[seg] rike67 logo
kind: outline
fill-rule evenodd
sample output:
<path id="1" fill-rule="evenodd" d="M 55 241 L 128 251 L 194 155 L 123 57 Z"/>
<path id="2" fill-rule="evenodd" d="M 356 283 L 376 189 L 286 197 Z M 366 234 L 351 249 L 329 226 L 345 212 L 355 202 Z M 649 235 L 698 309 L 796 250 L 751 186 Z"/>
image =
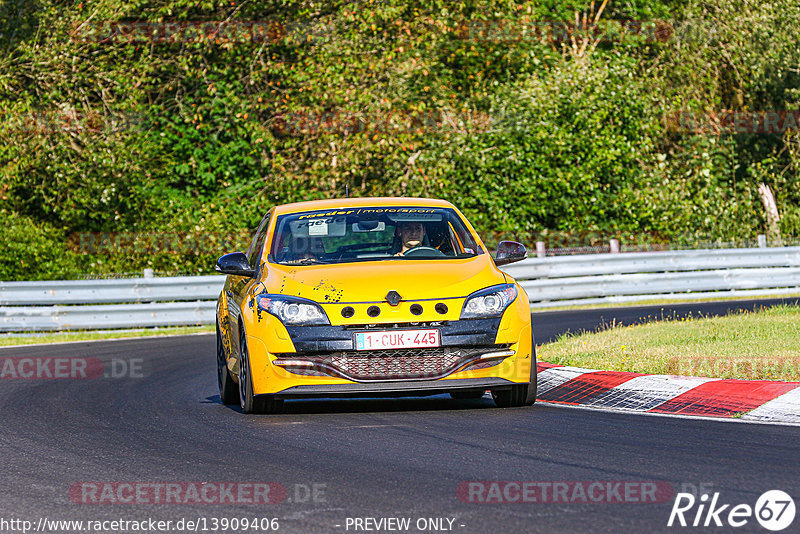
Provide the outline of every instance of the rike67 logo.
<path id="1" fill-rule="evenodd" d="M 794 520 L 796 511 L 794 502 L 791 496 L 780 490 L 771 490 L 762 494 L 757 500 L 754 507 L 745 503 L 734 505 L 720 502 L 720 492 L 715 492 L 711 498 L 705 493 L 698 498 L 690 493 L 678 493 L 670 514 L 667 526 L 720 527 L 724 525 L 736 528 L 746 525 L 754 518 L 762 527 L 771 531 L 781 531 L 790 526 Z"/>

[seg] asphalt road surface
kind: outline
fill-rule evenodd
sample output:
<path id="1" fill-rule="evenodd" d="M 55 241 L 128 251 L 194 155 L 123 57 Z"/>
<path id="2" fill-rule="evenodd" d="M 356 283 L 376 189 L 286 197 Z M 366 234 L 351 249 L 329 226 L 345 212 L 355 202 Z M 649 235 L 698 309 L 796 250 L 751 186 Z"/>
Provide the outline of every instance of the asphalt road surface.
<path id="1" fill-rule="evenodd" d="M 197 531 L 213 532 L 213 521 L 232 518 L 277 519 L 278 532 L 452 532 L 467 533 L 699 531 L 703 528 L 667 528 L 676 492 L 719 494 L 718 505 L 754 504 L 765 490 L 778 489 L 800 498 L 800 427 L 603 412 L 541 404 L 529 408 L 497 409 L 489 399 L 457 401 L 444 396 L 406 399 L 308 400 L 288 402 L 285 415 L 248 416 L 219 403 L 215 374 L 213 334 L 178 337 L 79 343 L 0 349 L 0 359 L 19 365 L 19 358 L 78 357 L 104 362 L 105 375 L 92 379 L 5 379 L 0 382 L 0 532 L 21 532 L 14 520 L 31 520 L 33 530 L 41 520 L 173 520 L 172 533 L 178 520 L 202 521 Z M 546 341 L 566 330 L 590 330 L 614 320 L 629 322 L 669 313 L 721 313 L 753 304 L 727 303 L 534 314 L 536 341 Z M 201 483 L 240 483 L 219 503 L 215 493 L 204 496 L 213 503 L 200 505 L 190 491 Z M 473 502 L 477 500 L 520 499 L 515 487 L 490 481 L 521 481 L 538 483 L 527 497 L 550 502 Z M 247 504 L 253 488 L 245 483 L 269 483 L 269 504 Z M 161 483 L 182 484 L 172 497 L 189 503 L 155 503 Z M 659 488 L 656 501 L 641 503 L 635 488 Z M 582 502 L 580 491 L 595 482 L 593 497 L 602 497 L 601 502 Z M 408 518 L 409 529 L 398 529 L 399 524 L 367 521 Z M 753 517 L 739 531 L 764 531 Z M 78 532 L 77 528 L 51 527 L 39 531 Z M 691 524 L 698 509 L 697 504 L 684 515 Z M 106 522 L 107 532 L 124 531 L 120 526 Z M 730 507 L 719 516 L 724 524 Z M 787 531 L 797 531 L 798 518 Z M 240 528 L 224 531 L 257 532 Z"/>

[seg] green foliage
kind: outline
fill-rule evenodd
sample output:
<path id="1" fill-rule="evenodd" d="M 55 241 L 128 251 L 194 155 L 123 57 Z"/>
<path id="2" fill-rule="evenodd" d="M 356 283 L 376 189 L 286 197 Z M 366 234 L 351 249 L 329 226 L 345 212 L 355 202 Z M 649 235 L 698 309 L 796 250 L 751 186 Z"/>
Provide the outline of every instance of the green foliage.
<path id="1" fill-rule="evenodd" d="M 0 280 L 36 280 L 65 277 L 74 273 L 77 266 L 77 257 L 73 254 L 64 252 L 65 235 L 46 223 L 38 223 L 29 218 L 16 215 L 0 210 L 0 224 L 5 229 L 3 238 L 0 242 Z"/>
<path id="2" fill-rule="evenodd" d="M 540 76 L 527 78 L 523 83 L 506 85 L 495 96 L 491 112 L 498 122 L 486 133 L 462 136 L 457 142 L 443 143 L 434 159 L 450 157 L 454 166 L 446 191 L 447 196 L 463 199 L 464 208 L 475 215 L 475 222 L 481 227 L 512 233 L 527 233 L 545 230 L 576 231 L 636 231 L 652 227 L 651 210 L 640 193 L 641 188 L 648 185 L 657 118 L 653 114 L 646 87 L 637 77 L 636 70 L 618 57 L 606 61 L 565 63 Z"/>
<path id="3" fill-rule="evenodd" d="M 0 4 L 0 210 L 13 239 L 6 241 L 0 278 L 62 277 L 153 268 L 161 272 L 208 272 L 219 254 L 247 246 L 249 234 L 272 204 L 342 195 L 347 184 L 355 196 L 414 195 L 446 198 L 461 208 L 483 235 L 515 234 L 526 240 L 534 233 L 648 234 L 667 241 L 698 237 L 727 240 L 753 236 L 764 229 L 764 215 L 756 189 L 763 181 L 775 190 L 785 237 L 800 235 L 800 141 L 795 130 L 782 135 L 742 134 L 720 136 L 671 131 L 666 117 L 675 112 L 782 110 L 796 108 L 800 94 L 800 42 L 792 35 L 800 16 L 793 0 L 609 2 L 599 20 L 671 21 L 675 34 L 665 42 L 623 33 L 591 43 L 549 40 L 542 21 L 591 20 L 601 2 L 483 0 L 398 2 L 394 0 L 123 1 L 77 2 L 10 0 Z M 161 23 L 224 21 L 240 25 L 257 20 L 267 36 L 233 37 L 224 30 L 209 38 L 180 41 L 109 36 L 112 21 Z"/>

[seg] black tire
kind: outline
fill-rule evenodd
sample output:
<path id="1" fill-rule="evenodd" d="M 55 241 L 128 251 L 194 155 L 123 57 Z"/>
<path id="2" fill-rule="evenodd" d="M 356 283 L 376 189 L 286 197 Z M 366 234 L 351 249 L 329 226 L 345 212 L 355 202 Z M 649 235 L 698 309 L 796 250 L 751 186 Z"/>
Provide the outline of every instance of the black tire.
<path id="1" fill-rule="evenodd" d="M 226 405 L 236 405 L 239 401 L 238 386 L 231 376 L 227 366 L 227 360 L 218 323 L 216 328 L 217 350 L 217 373 L 219 392 L 221 402 Z"/>
<path id="2" fill-rule="evenodd" d="M 240 342 L 239 391 L 239 401 L 242 411 L 247 414 L 256 414 L 279 413 L 283 406 L 283 401 L 275 399 L 272 395 L 254 395 L 251 377 L 251 370 L 249 362 L 249 355 L 245 332 L 240 330 Z"/>
<path id="3" fill-rule="evenodd" d="M 457 400 L 476 399 L 482 398 L 485 394 L 485 390 L 459 390 L 450 392 L 449 394 L 452 398 Z"/>
<path id="4" fill-rule="evenodd" d="M 535 346 L 532 352 L 532 359 L 529 384 L 521 384 L 512 386 L 509 388 L 496 391 L 492 390 L 492 396 L 497 407 L 501 408 L 531 406 L 536 402 L 538 381 L 537 362 L 535 350 Z"/>

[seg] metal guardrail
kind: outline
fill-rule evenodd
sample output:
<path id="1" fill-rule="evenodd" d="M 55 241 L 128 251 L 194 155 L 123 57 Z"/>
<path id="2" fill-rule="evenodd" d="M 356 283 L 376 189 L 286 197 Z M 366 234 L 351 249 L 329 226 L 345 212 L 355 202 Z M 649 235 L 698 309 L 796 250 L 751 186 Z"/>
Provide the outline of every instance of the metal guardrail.
<path id="1" fill-rule="evenodd" d="M 721 297 L 742 297 L 796 294 L 800 293 L 800 247 L 707 250 L 689 250 L 643 253 L 611 253 L 591 255 L 532 258 L 504 267 L 504 271 L 515 278 L 527 292 L 533 308 L 573 305 L 633 302 L 655 299 L 691 299 Z"/>
<path id="2" fill-rule="evenodd" d="M 729 296 L 746 298 L 754 296 L 800 294 L 800 247 L 700 250 L 641 253 L 619 253 L 533 258 L 503 267 L 504 271 L 517 279 L 527 292 L 533 309 L 567 305 L 635 302 L 652 299 L 703 299 Z M 0 282 L 0 331 L 38 331 L 169 326 L 214 323 L 215 301 L 224 284 L 224 276 L 213 276 L 26 282 Z"/>
<path id="3" fill-rule="evenodd" d="M 216 301 L 196 301 L 194 302 L 176 302 L 137 304 L 28 307 L 0 307 L 0 331 L 53 331 L 153 327 L 182 326 L 204 324 L 215 324 Z"/>
<path id="4" fill-rule="evenodd" d="M 17 306 L 71 304 L 133 303 L 195 300 L 216 300 L 224 283 L 224 277 L 215 275 L 209 276 L 191 276 L 152 278 L 58 281 L 16 282 L 0 282 L 0 306 Z"/>
<path id="5" fill-rule="evenodd" d="M 532 258 L 504 267 L 503 270 L 517 279 L 554 278 L 595 275 L 658 272 L 721 270 L 743 268 L 800 267 L 800 247 L 782 247 L 776 248 L 724 249 L 702 250 L 684 250 L 660 252 L 610 253 L 584 255 Z"/>

